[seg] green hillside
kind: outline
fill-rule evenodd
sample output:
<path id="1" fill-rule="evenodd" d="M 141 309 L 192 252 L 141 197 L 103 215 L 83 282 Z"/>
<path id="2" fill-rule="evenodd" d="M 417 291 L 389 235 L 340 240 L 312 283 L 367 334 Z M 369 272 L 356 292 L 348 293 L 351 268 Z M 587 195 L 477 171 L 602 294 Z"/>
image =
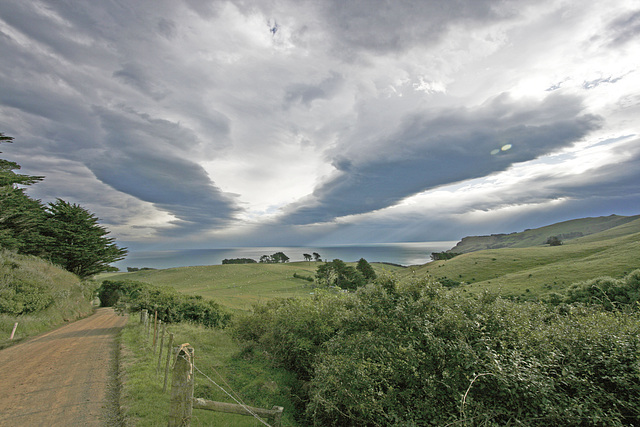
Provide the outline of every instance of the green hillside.
<path id="1" fill-rule="evenodd" d="M 640 215 L 632 216 L 627 216 L 609 215 L 611 216 L 575 219 L 521 232 L 506 234 L 496 234 L 485 236 L 471 236 L 463 238 L 455 247 L 448 251 L 454 253 L 466 253 L 488 249 L 497 249 L 509 247 L 520 248 L 542 245 L 552 236 L 558 236 L 562 241 L 567 242 L 574 239 L 590 235 L 621 226 L 639 219 Z"/>
<path id="2" fill-rule="evenodd" d="M 40 258 L 16 254 L 6 250 L 0 250 L 0 349 L 20 340 L 43 332 L 62 324 L 88 315 L 93 312 L 92 301 L 94 297 L 95 284 L 81 281 L 77 276 Z M 19 322 L 13 341 L 8 340 L 15 322 Z"/>
<path id="3" fill-rule="evenodd" d="M 438 261 L 413 269 L 411 274 L 424 275 L 439 279 L 467 283 L 464 288 L 473 292 L 489 290 L 505 295 L 527 297 L 563 290 L 573 283 L 605 275 L 619 277 L 635 269 L 640 268 L 640 218 L 613 228 L 583 237 L 570 240 L 561 246 L 537 246 L 522 248 L 509 248 L 482 250 L 467 253 L 445 261 Z"/>
<path id="4" fill-rule="evenodd" d="M 214 299 L 219 303 L 233 309 L 249 309 L 253 303 L 279 297 L 307 296 L 314 291 L 309 281 L 294 277 L 294 273 L 301 277 L 315 277 L 318 262 L 295 262 L 289 263 L 267 264 L 263 263 L 247 264 L 232 264 L 205 266 L 183 267 L 159 270 L 146 270 L 127 273 L 103 274 L 99 278 L 115 280 L 122 278 L 150 283 L 155 285 L 175 287 L 178 291 L 189 294 L 198 295 Z M 379 272 L 383 270 L 390 271 L 402 270 L 402 268 L 384 264 L 371 263 L 375 270 Z"/>

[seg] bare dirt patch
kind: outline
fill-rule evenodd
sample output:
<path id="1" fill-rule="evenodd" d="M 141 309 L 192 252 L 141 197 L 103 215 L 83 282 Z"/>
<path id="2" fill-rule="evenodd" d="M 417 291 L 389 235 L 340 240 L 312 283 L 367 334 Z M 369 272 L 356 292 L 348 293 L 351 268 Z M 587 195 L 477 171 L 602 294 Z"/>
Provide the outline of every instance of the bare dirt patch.
<path id="1" fill-rule="evenodd" d="M 113 418 L 113 408 L 108 391 L 112 380 L 115 338 L 126 323 L 126 317 L 118 316 L 111 308 L 99 308 L 94 315 L 82 320 L 69 324 L 20 344 L 0 351 L 0 425 L 4 426 L 107 425 Z"/>

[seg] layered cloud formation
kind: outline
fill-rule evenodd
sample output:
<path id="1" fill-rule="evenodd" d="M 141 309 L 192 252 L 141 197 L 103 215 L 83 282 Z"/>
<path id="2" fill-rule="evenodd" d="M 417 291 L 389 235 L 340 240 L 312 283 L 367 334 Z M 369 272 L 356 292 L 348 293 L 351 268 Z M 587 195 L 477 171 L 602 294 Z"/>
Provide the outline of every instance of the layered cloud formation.
<path id="1" fill-rule="evenodd" d="M 28 191 L 45 202 L 60 197 L 89 207 L 111 229 L 115 237 L 131 247 L 212 247 L 216 246 L 435 240 L 454 240 L 472 233 L 507 232 L 581 216 L 640 213 L 638 131 L 640 112 L 640 6 L 634 1 L 495 1 L 290 1 L 163 0 L 76 2 L 6 0 L 0 3 L 0 131 L 15 138 L 16 143 L 3 149 L 5 156 L 21 164 L 25 172 L 47 177 Z"/>

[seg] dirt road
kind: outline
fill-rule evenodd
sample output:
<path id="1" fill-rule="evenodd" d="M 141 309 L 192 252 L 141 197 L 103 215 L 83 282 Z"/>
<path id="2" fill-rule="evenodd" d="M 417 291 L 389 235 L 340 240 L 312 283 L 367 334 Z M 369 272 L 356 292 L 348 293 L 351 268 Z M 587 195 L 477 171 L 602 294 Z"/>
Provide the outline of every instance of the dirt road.
<path id="1" fill-rule="evenodd" d="M 111 308 L 99 308 L 93 316 L 67 325 L 18 345 L 0 351 L 0 426 L 66 426 L 113 425 L 108 392 L 114 364 L 115 346 L 115 337 L 126 322 L 126 318 L 115 314 Z"/>

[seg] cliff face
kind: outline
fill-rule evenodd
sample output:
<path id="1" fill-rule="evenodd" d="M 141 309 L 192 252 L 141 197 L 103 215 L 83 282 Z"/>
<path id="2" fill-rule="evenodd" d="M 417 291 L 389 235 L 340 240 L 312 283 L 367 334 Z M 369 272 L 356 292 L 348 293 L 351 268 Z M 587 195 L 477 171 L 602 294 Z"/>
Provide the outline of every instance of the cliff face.
<path id="1" fill-rule="evenodd" d="M 549 237 L 556 236 L 565 241 L 604 231 L 630 222 L 639 219 L 640 215 L 632 216 L 625 216 L 612 215 L 604 217 L 596 217 L 577 219 L 528 230 L 507 234 L 495 234 L 483 236 L 471 236 L 465 237 L 453 248 L 446 252 L 459 253 L 465 253 L 488 249 L 496 249 L 508 247 L 520 248 L 533 246 L 544 245 Z"/>

